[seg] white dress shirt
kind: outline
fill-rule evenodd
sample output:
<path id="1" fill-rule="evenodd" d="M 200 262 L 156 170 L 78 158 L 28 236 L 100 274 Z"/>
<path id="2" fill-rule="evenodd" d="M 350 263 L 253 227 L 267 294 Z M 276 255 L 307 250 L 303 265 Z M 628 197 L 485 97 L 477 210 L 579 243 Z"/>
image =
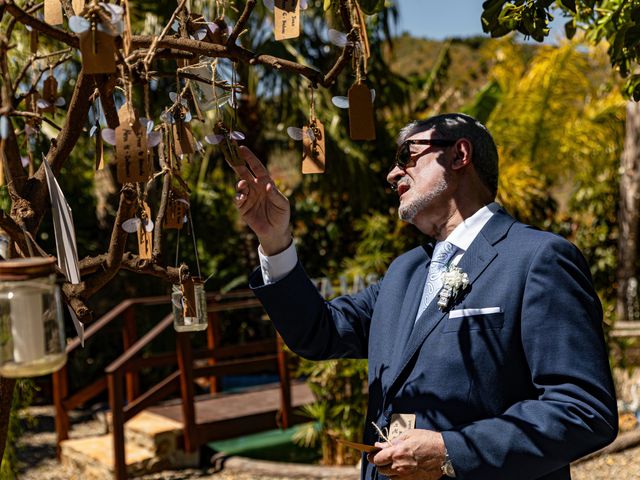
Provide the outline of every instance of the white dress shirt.
<path id="1" fill-rule="evenodd" d="M 451 262 L 456 266 L 464 254 L 478 234 L 499 207 L 498 203 L 494 202 L 481 208 L 471 216 L 460 223 L 451 233 L 446 239 L 457 247 L 458 251 Z M 265 255 L 260 246 L 258 249 L 260 264 L 264 284 L 267 285 L 276 282 L 284 277 L 293 270 L 298 260 L 297 253 L 293 241 L 288 248 L 278 254 L 270 256 Z"/>

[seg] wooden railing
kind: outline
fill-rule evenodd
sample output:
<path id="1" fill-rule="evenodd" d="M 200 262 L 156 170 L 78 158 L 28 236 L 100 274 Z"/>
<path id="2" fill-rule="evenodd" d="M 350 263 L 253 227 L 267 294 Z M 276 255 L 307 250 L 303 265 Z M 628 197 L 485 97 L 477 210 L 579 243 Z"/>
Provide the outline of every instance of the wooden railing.
<path id="1" fill-rule="evenodd" d="M 290 425 L 291 413 L 290 381 L 286 355 L 279 340 L 265 340 L 237 345 L 221 346 L 219 312 L 262 307 L 249 291 L 242 291 L 225 294 L 209 294 L 208 299 L 208 311 L 207 348 L 199 350 L 191 349 L 190 333 L 176 333 L 176 350 L 141 358 L 140 353 L 158 336 L 173 325 L 173 315 L 169 314 L 141 337 L 137 338 L 135 308 L 167 304 L 171 301 L 166 297 L 149 297 L 124 301 L 87 328 L 85 332 L 85 341 L 95 336 L 117 319 L 122 318 L 124 323 L 122 330 L 123 353 L 104 369 L 105 376 L 69 395 L 67 368 L 63 368 L 53 374 L 53 397 L 56 414 L 57 452 L 60 457 L 60 442 L 68 438 L 69 428 L 69 411 L 79 407 L 107 390 L 112 419 L 115 477 L 119 480 L 126 478 L 124 424 L 135 415 L 165 399 L 179 390 L 182 402 L 184 437 L 184 449 L 188 452 L 194 451 L 207 441 L 207 431 L 196 424 L 194 394 L 194 379 L 207 378 L 212 395 L 220 390 L 219 377 L 224 375 L 249 373 L 271 369 L 279 373 L 281 398 L 280 424 L 284 429 Z M 177 369 L 144 392 L 140 393 L 139 371 L 144 368 L 177 365 Z M 81 344 L 77 338 L 67 345 L 67 354 L 71 355 Z M 206 364 L 197 366 L 193 362 L 203 360 Z"/>

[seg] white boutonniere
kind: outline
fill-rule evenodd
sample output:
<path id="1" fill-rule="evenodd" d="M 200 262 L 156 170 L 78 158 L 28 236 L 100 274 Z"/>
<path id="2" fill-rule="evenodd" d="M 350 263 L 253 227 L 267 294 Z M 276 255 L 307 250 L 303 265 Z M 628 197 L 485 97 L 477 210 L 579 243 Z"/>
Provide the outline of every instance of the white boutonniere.
<path id="1" fill-rule="evenodd" d="M 468 275 L 456 266 L 450 265 L 447 270 L 442 275 L 443 286 L 438 295 L 438 307 L 443 311 L 448 308 L 452 300 L 456 298 L 469 284 Z"/>

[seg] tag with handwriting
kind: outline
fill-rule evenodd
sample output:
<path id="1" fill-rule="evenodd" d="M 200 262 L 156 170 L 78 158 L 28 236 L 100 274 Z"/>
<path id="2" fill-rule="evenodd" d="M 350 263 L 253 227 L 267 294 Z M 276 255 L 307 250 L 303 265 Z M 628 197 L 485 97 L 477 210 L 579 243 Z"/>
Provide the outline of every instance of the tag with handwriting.
<path id="1" fill-rule="evenodd" d="M 364 81 L 355 84 L 350 88 L 348 93 L 349 103 L 349 115 L 350 137 L 353 140 L 374 140 L 376 137 L 374 119 L 372 93 Z"/>
<path id="2" fill-rule="evenodd" d="M 164 228 L 169 229 L 181 229 L 184 225 L 184 219 L 186 214 L 187 206 L 184 199 L 178 197 L 176 193 L 173 190 L 169 195 L 168 202 L 165 213 L 164 222 Z"/>
<path id="3" fill-rule="evenodd" d="M 132 183 L 146 181 L 151 177 L 152 171 L 147 150 L 146 132 L 141 131 L 137 134 L 127 123 L 122 123 L 116 130 L 116 146 L 117 176 L 119 183 Z"/>
<path id="4" fill-rule="evenodd" d="M 146 221 L 141 221 L 138 226 L 137 235 L 138 243 L 139 258 L 148 260 L 152 258 L 153 232 L 146 229 Z M 143 202 L 143 210 L 146 218 L 142 220 L 150 220 L 151 213 L 150 208 L 146 202 Z"/>
<path id="5" fill-rule="evenodd" d="M 316 118 L 313 118 L 308 126 L 303 127 L 303 152 L 302 173 L 306 174 L 325 173 L 325 137 L 323 124 Z"/>
<path id="6" fill-rule="evenodd" d="M 182 290 L 184 300 L 184 304 L 183 317 L 197 317 L 196 305 L 194 283 L 194 279 L 190 277 L 181 282 Z"/>
<path id="7" fill-rule="evenodd" d="M 416 416 L 415 414 L 392 414 L 389 428 L 389 432 L 388 439 L 391 441 L 396 438 L 397 438 L 407 431 L 415 428 Z"/>
<path id="8" fill-rule="evenodd" d="M 300 37 L 300 7 L 299 0 L 274 0 L 274 33 L 276 41 L 295 38 Z"/>

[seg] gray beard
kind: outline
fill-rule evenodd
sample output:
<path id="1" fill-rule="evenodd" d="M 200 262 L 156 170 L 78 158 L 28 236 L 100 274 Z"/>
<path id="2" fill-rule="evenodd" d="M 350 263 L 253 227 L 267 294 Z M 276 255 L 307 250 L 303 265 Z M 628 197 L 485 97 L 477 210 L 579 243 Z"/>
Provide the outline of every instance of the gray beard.
<path id="1" fill-rule="evenodd" d="M 444 177 L 432 190 L 419 197 L 413 199 L 411 202 L 401 205 L 398 210 L 398 214 L 400 219 L 407 222 L 412 223 L 417 214 L 425 209 L 447 189 L 448 185 L 447 181 Z"/>

